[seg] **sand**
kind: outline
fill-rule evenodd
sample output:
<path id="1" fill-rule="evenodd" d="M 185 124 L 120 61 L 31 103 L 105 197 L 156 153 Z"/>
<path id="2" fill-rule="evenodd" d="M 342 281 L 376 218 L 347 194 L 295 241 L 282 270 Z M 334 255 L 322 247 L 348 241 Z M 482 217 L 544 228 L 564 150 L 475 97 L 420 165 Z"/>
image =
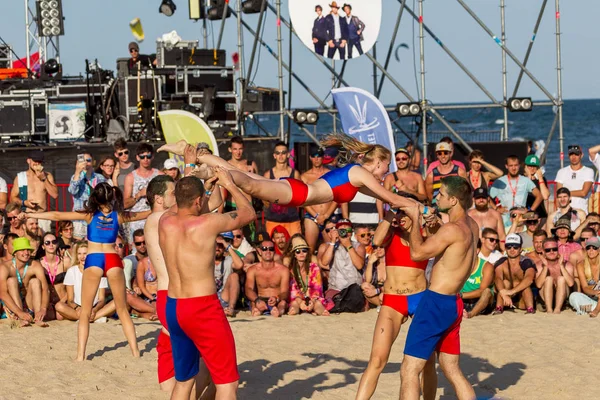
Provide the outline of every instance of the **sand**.
<path id="1" fill-rule="evenodd" d="M 462 368 L 479 397 L 505 399 L 597 399 L 594 388 L 598 379 L 597 338 L 600 321 L 568 312 L 558 315 L 525 315 L 521 312 L 507 312 L 499 316 L 484 316 L 462 322 Z M 139 319 L 135 321 L 142 358 L 132 359 L 118 321 L 92 325 L 88 349 L 88 362 L 75 363 L 76 324 L 69 322 L 51 322 L 49 328 L 30 327 L 13 330 L 5 319 L 0 323 L 0 399 L 166 399 L 166 395 L 159 391 L 156 375 L 156 339 L 160 324 Z M 373 310 L 367 313 L 320 317 L 305 315 L 275 319 L 271 317 L 252 318 L 245 312 L 230 321 L 236 339 L 240 376 L 239 399 L 353 399 L 362 373 L 366 366 L 370 351 L 372 334 L 377 312 Z M 408 324 L 402 329 L 375 393 L 374 399 L 397 399 L 399 391 L 399 370 Z M 440 376 L 438 394 L 439 399 L 455 398 L 449 383 Z"/>

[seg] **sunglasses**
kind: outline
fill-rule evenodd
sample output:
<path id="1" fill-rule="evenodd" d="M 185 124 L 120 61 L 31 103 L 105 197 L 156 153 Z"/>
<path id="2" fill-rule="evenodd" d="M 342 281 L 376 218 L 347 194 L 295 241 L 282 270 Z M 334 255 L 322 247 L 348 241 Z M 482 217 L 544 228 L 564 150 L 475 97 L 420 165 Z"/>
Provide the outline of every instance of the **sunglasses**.
<path id="1" fill-rule="evenodd" d="M 137 156 L 141 159 L 140 160 L 148 159 L 149 160 L 153 158 L 153 155 L 152 154 L 149 154 L 145 155 L 139 155 Z"/>
<path id="2" fill-rule="evenodd" d="M 288 151 L 286 150 L 284 151 L 274 151 L 274 155 L 284 155 L 288 153 Z"/>
<path id="3" fill-rule="evenodd" d="M 544 248 L 544 252 L 547 253 L 554 252 L 558 252 L 558 247 L 554 247 L 552 248 Z"/>
<path id="4" fill-rule="evenodd" d="M 117 248 L 121 249 L 125 247 L 126 246 L 122 243 L 119 243 L 115 245 Z"/>
<path id="5" fill-rule="evenodd" d="M 301 249 L 297 249 L 295 250 L 295 254 L 299 254 L 304 253 L 304 254 L 308 253 L 308 248 L 303 248 Z"/>
<path id="6" fill-rule="evenodd" d="M 498 240 L 498 238 L 486 237 L 487 238 L 483 238 L 491 242 L 492 243 L 496 243 Z"/>
<path id="7" fill-rule="evenodd" d="M 313 158 L 318 158 L 323 157 L 323 154 L 319 153 L 314 153 L 309 156 Z"/>
<path id="8" fill-rule="evenodd" d="M 50 240 L 44 241 L 44 245 L 46 245 L 47 246 L 53 244 L 51 245 L 56 245 L 58 243 L 57 239 L 53 239 L 55 240 Z"/>
<path id="9" fill-rule="evenodd" d="M 13 219 L 17 219 L 17 216 L 10 216 L 6 218 L 9 222 L 15 220 Z"/>
<path id="10" fill-rule="evenodd" d="M 336 230 L 336 228 L 334 227 L 330 227 L 332 228 L 327 228 L 324 230 L 326 233 L 330 233 L 332 230 Z"/>
<path id="11" fill-rule="evenodd" d="M 131 49 L 130 52 L 131 53 L 135 52 L 138 53 L 138 50 L 135 49 Z"/>
<path id="12" fill-rule="evenodd" d="M 436 154 L 439 155 L 447 155 L 451 153 L 448 151 L 437 151 Z"/>
<path id="13" fill-rule="evenodd" d="M 528 225 L 536 225 L 538 222 L 537 218 L 536 220 L 527 220 L 524 222 Z"/>
<path id="14" fill-rule="evenodd" d="M 589 245 L 584 248 L 589 251 L 590 250 L 592 249 L 598 251 L 598 248 L 592 245 Z"/>
<path id="15" fill-rule="evenodd" d="M 144 241 L 139 241 L 141 242 L 136 241 L 133 243 L 137 246 L 141 246 L 146 244 L 146 242 Z"/>
<path id="16" fill-rule="evenodd" d="M 125 151 L 121 151 L 116 154 L 119 156 L 119 157 L 124 155 L 128 155 L 129 154 L 129 150 L 123 150 Z"/>
<path id="17" fill-rule="evenodd" d="M 521 245 L 515 244 L 509 244 L 505 245 L 505 246 L 507 250 L 510 249 L 517 249 L 521 248 Z"/>
<path id="18" fill-rule="evenodd" d="M 369 237 L 369 238 L 373 236 L 373 234 L 369 233 L 362 233 L 364 234 L 360 234 L 359 237 L 363 238 L 368 237 Z"/>
<path id="19" fill-rule="evenodd" d="M 272 252 L 276 249 L 275 248 L 274 246 L 265 247 L 267 246 L 262 246 L 261 249 L 263 251 Z"/>
<path id="20" fill-rule="evenodd" d="M 85 161 L 88 162 L 92 162 L 92 159 L 90 158 L 86 158 Z"/>
<path id="21" fill-rule="evenodd" d="M 244 236 L 240 234 L 236 234 L 235 236 L 234 234 L 234 238 L 235 238 L 239 239 L 243 237 Z"/>
<path id="22" fill-rule="evenodd" d="M 394 159 L 398 162 L 402 161 L 406 161 L 410 159 L 407 157 L 397 157 L 399 158 Z"/>
<path id="23" fill-rule="evenodd" d="M 115 165 L 111 164 L 111 165 L 104 164 L 103 167 L 111 168 L 115 168 Z"/>

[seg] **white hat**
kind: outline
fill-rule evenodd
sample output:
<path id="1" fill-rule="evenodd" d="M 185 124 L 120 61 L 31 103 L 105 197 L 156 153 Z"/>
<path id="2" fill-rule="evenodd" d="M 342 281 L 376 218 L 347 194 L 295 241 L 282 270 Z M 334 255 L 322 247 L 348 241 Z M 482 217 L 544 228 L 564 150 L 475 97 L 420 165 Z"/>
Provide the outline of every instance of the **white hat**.
<path id="1" fill-rule="evenodd" d="M 168 159 L 164 161 L 164 169 L 168 169 L 167 170 L 171 169 L 178 168 L 178 164 L 176 160 L 171 158 Z"/>
<path id="2" fill-rule="evenodd" d="M 440 142 L 436 144 L 435 152 L 442 151 L 447 151 L 451 152 L 452 150 L 452 146 L 448 143 L 444 142 Z"/>
<path id="3" fill-rule="evenodd" d="M 520 235 L 516 234 L 513 233 L 506 236 L 505 243 L 505 245 L 515 244 L 521 246 L 522 246 L 522 239 Z"/>

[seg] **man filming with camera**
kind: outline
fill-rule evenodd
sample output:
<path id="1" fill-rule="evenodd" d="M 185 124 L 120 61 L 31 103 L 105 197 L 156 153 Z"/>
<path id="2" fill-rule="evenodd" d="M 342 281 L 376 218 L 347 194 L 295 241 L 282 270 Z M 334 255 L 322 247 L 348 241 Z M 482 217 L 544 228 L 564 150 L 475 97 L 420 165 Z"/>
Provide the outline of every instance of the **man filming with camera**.
<path id="1" fill-rule="evenodd" d="M 365 256 L 366 250 L 364 246 L 358 242 L 351 240 L 353 227 L 351 221 L 347 219 L 341 219 L 330 232 L 327 232 L 330 240 L 319 247 L 318 258 L 322 269 L 329 270 L 328 290 L 325 293 L 325 298 L 331 300 L 337 294 L 343 290 L 354 284 L 359 286 L 363 281 L 362 271 L 365 263 Z M 325 224 L 327 229 L 329 224 Z"/>

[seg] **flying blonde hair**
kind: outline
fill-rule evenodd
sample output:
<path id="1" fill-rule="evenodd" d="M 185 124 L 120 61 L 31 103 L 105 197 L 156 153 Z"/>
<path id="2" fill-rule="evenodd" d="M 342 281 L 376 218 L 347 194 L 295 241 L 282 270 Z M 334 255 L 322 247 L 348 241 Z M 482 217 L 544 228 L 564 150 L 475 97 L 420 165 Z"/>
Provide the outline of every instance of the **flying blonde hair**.
<path id="1" fill-rule="evenodd" d="M 357 162 L 361 164 L 368 163 L 378 160 L 381 161 L 390 161 L 392 155 L 390 150 L 379 144 L 367 144 L 357 140 L 350 136 L 343 133 L 332 133 L 327 136 L 321 141 L 321 145 L 325 147 L 340 147 L 347 152 L 349 152 L 348 162 Z M 340 155 L 343 154 L 341 150 Z"/>

